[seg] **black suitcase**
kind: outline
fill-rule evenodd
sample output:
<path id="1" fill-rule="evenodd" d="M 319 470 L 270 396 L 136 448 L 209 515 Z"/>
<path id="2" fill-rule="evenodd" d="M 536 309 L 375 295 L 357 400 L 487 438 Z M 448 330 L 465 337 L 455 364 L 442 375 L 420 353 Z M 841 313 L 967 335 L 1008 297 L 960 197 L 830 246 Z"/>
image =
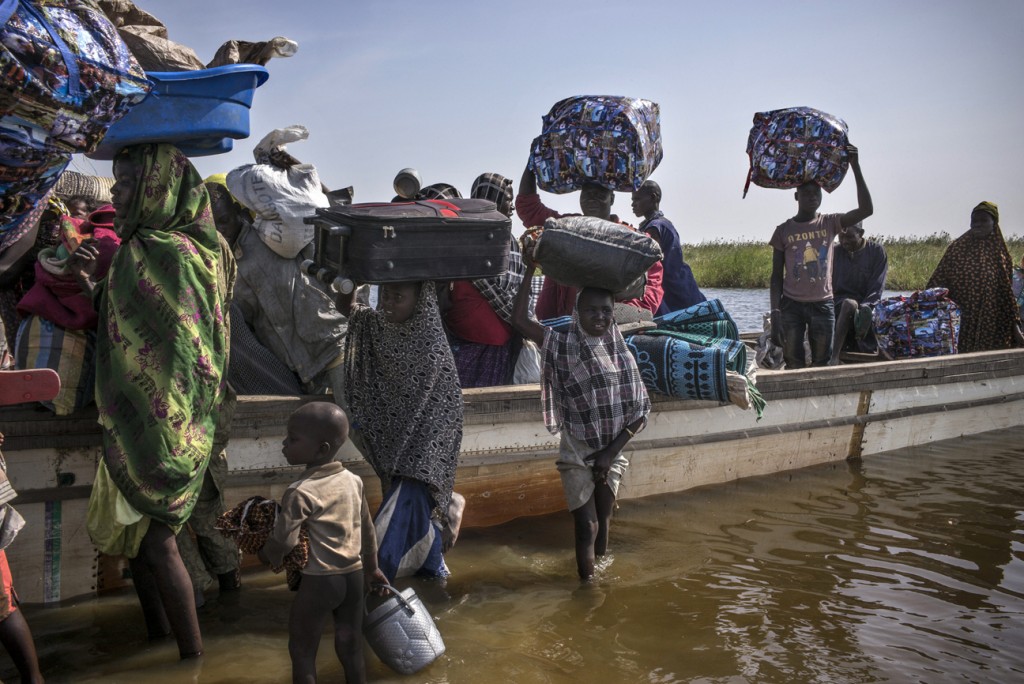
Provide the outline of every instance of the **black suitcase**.
<path id="1" fill-rule="evenodd" d="M 355 283 L 380 283 L 429 280 L 463 280 L 497 276 L 507 271 L 511 236 L 511 220 L 497 211 L 493 202 L 475 199 L 455 199 L 450 201 L 436 200 L 396 203 L 370 203 L 317 209 L 316 215 L 305 220 L 315 226 L 315 255 L 312 261 L 304 263 L 303 269 L 323 282 L 331 283 L 342 292 L 349 292 Z"/>

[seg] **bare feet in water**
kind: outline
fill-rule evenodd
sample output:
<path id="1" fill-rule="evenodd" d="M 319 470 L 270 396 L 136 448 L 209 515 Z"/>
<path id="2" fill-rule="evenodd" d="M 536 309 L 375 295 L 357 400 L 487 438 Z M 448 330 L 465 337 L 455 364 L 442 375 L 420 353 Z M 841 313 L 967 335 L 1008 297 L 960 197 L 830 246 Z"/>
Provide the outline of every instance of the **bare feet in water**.
<path id="1" fill-rule="evenodd" d="M 448 511 L 448 522 L 444 527 L 442 531 L 442 547 L 443 553 L 447 553 L 453 547 L 457 540 L 461 526 L 466 503 L 465 497 L 453 491 Z"/>

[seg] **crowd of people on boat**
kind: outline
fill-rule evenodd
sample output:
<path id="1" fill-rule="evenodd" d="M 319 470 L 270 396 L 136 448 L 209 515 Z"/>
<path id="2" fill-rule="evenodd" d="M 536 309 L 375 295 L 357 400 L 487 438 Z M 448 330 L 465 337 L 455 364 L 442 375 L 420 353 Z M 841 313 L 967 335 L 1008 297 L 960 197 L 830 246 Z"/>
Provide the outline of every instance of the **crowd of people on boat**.
<path id="1" fill-rule="evenodd" d="M 23 347 L 34 326 L 81 336 L 86 342 L 72 385 L 92 377 L 93 392 L 68 399 L 68 412 L 95 400 L 104 443 L 89 505 L 87 529 L 100 552 L 127 557 L 150 637 L 174 634 L 182 658 L 203 652 L 197 609 L 214 582 L 222 592 L 240 589 L 239 549 L 216 525 L 223 513 L 228 440 L 236 394 L 329 394 L 333 404 L 315 403 L 293 415 L 283 451 L 288 463 L 309 466 L 286 494 L 261 559 L 278 568 L 305 528 L 308 559 L 293 611 L 291 652 L 296 673 L 309 673 L 319 631 L 333 614 L 340 657 L 353 682 L 361 679 L 353 632 L 362 614 L 363 572 L 373 585 L 412 575 L 443 579 L 449 572 L 443 556 L 456 541 L 466 501 L 454 489 L 463 422 L 462 388 L 510 384 L 532 352 L 534 373 L 520 376 L 541 384 L 545 425 L 561 439 L 557 464 L 572 519 L 579 578 L 593 578 L 596 558 L 606 554 L 613 503 L 627 465 L 624 447 L 645 425 L 651 406 L 648 390 L 616 324 L 616 303 L 608 290 L 571 288 L 545 278 L 538 289 L 532 234 L 512 241 L 508 271 L 493 278 L 449 283 L 395 283 L 338 294 L 299 268 L 305 256 L 282 258 L 253 231 L 252 217 L 217 176 L 203 180 L 185 155 L 168 143 L 126 147 L 115 159 L 111 203 L 95 206 L 88 197 L 47 198 L 20 267 L 7 268 L 1 296 L 7 348 Z M 781 347 L 787 368 L 836 364 L 843 349 L 872 353 L 871 316 L 884 288 L 887 265 L 884 247 L 864 237 L 863 221 L 874 211 L 855 147 L 848 150 L 859 206 L 843 214 L 820 214 L 821 188 L 809 183 L 796 189 L 797 213 L 772 235 L 771 340 Z M 963 310 L 960 351 L 1006 348 L 1022 342 L 1014 275 L 994 204 L 984 202 L 972 211 L 970 230 L 951 244 L 928 285 L 946 287 Z M 642 295 L 622 304 L 658 315 L 686 309 L 706 300 L 684 258 L 679 233 L 660 209 L 662 189 L 650 179 L 631 195 L 638 228 L 659 242 L 665 257 L 649 269 Z M 486 172 L 474 182 L 469 196 L 486 199 L 532 228 L 559 214 L 544 205 L 528 167 L 515 194 L 510 179 Z M 381 480 L 384 502 L 370 517 L 361 485 L 334 457 L 350 438 Z M 582 214 L 628 225 L 612 213 L 615 192 L 588 184 L 578 195 Z M 458 197 L 455 187 L 440 183 L 417 194 L 422 199 Z M 6 617 L 17 611 L 9 580 L 5 585 Z M 24 656 L 26 682 L 32 680 L 33 657 Z M 340 548 L 338 539 L 363 539 Z"/>
<path id="2" fill-rule="evenodd" d="M 95 401 L 103 436 L 103 453 L 93 486 L 87 522 L 90 535 L 100 552 L 127 557 L 150 637 L 174 634 L 182 658 L 203 652 L 197 609 L 214 582 L 223 593 L 241 588 L 238 546 L 220 531 L 230 426 L 236 394 L 329 394 L 334 404 L 313 404 L 292 416 L 283 452 L 289 463 L 310 466 L 286 493 L 262 559 L 277 567 L 306 528 L 309 558 L 293 611 L 291 652 L 296 673 L 309 672 L 319 631 L 332 614 L 338 630 L 339 655 L 353 681 L 361 679 L 352 628 L 360 619 L 364 571 L 372 584 L 414 575 L 443 579 L 449 572 L 443 556 L 457 540 L 465 500 L 454 490 L 463 419 L 461 389 L 519 382 L 541 383 L 545 425 L 561 439 L 557 465 L 573 520 L 578 575 L 587 581 L 607 548 L 611 511 L 627 462 L 624 447 L 646 424 L 651 398 L 616 323 L 618 309 L 609 290 L 571 288 L 548 279 L 537 285 L 533 235 L 511 241 L 508 271 L 496 277 L 448 283 L 393 283 L 340 295 L 302 270 L 303 254 L 287 259 L 276 252 L 253 230 L 251 213 L 228 191 L 221 175 L 203 180 L 185 155 L 168 143 L 127 147 L 115 158 L 111 202 L 95 207 L 94 198 L 50 196 L 39 208 L 38 227 L 18 263 L 5 269 L 2 293 L 6 368 L 33 366 L 30 353 L 6 354 L 27 345 L 35 327 L 83 339 L 76 375 L 65 382 L 93 388 L 65 399 L 65 413 Z M 855 147 L 848 148 L 859 207 L 842 214 L 820 214 L 821 188 L 811 182 L 796 189 L 797 213 L 772 235 L 771 342 L 781 347 L 786 369 L 837 364 L 843 350 L 872 354 L 871 318 L 885 285 L 887 261 L 883 246 L 864 237 L 863 223 L 874 211 Z M 997 206 L 983 201 L 971 214 L 971 229 L 951 244 L 928 285 L 947 288 L 962 310 L 960 352 L 1005 348 L 1021 343 L 1018 284 L 999 226 Z M 657 240 L 665 257 L 648 270 L 643 293 L 620 304 L 660 316 L 706 301 L 684 257 L 679 233 L 660 209 L 662 189 L 649 179 L 631 197 L 638 230 Z M 532 228 L 559 214 L 544 205 L 529 166 L 514 194 L 511 180 L 495 173 L 481 174 L 469 195 L 494 202 L 498 210 Z M 380 478 L 384 500 L 374 517 L 368 514 L 361 484 L 333 458 L 350 438 Z M 582 214 L 629 226 L 612 213 L 615 192 L 590 183 L 578 194 Z M 436 184 L 417 193 L 420 200 L 459 197 L 452 185 Z M 13 591 L 6 582 L 6 616 L 17 611 Z M 363 539 L 340 548 L 337 539 Z"/>

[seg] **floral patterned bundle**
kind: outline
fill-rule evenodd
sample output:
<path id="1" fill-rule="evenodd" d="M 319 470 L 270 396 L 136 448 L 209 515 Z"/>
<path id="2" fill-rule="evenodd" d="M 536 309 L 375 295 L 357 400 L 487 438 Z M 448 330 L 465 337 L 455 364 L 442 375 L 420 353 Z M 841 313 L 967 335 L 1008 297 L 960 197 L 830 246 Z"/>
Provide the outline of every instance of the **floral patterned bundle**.
<path id="1" fill-rule="evenodd" d="M 575 96 L 559 101 L 543 118 L 542 133 L 532 143 L 529 165 L 536 175 L 538 186 L 545 191 L 562 194 L 580 190 L 585 183 L 595 183 L 616 191 L 631 192 L 639 188 L 657 167 L 663 155 L 660 125 L 660 108 L 656 103 L 643 99 L 609 96 Z"/>
<path id="2" fill-rule="evenodd" d="M 5 160 L 0 169 L 0 250 L 5 249 L 22 237 L 31 225 L 31 212 L 40 205 L 70 161 L 72 153 L 89 152 L 98 145 L 111 125 L 147 96 L 150 86 L 145 74 L 106 17 L 91 0 L 0 0 L 0 155 Z"/>
<path id="3" fill-rule="evenodd" d="M 881 356 L 892 359 L 929 357 L 956 354 L 961 315 L 959 307 L 948 296 L 948 288 L 932 288 L 915 292 L 908 297 L 900 296 L 883 299 L 874 307 L 873 324 Z"/>
<path id="4" fill-rule="evenodd" d="M 145 99 L 151 84 L 109 20 L 91 0 L 3 0 L 0 4 L 0 18 L 7 23 L 0 31 L 0 115 L 11 127 L 15 121 L 41 131 L 52 145 L 65 152 L 90 152 L 99 144 L 110 125 L 126 114 L 130 108 Z"/>
<path id="5" fill-rule="evenodd" d="M 848 126 L 842 119 L 809 107 L 796 107 L 755 114 L 747 145 L 750 166 L 744 192 L 745 198 L 751 182 L 761 187 L 777 189 L 792 189 L 808 182 L 814 182 L 830 193 L 840 185 L 848 169 L 847 138 Z"/>

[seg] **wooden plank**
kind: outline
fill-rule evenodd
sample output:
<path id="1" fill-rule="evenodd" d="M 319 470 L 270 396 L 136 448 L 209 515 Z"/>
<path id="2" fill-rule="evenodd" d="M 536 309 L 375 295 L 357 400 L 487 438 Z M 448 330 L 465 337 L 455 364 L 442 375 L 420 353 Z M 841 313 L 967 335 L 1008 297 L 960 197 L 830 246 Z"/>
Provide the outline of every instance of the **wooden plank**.
<path id="1" fill-rule="evenodd" d="M 1004 375 L 1024 373 L 1024 350 L 1003 350 L 945 357 L 862 364 L 846 367 L 804 369 L 789 371 L 761 371 L 758 375 L 758 387 L 769 397 L 777 391 L 791 391 L 799 387 L 813 388 L 815 392 L 838 388 L 861 389 L 874 389 L 873 383 L 897 380 L 914 384 L 925 379 L 932 383 L 941 382 L 941 378 L 966 372 L 991 371 Z"/>
<path id="2" fill-rule="evenodd" d="M 92 483 L 100 454 L 99 448 L 66 450 L 50 448 L 8 452 L 5 447 L 4 454 L 7 464 L 8 477 L 16 491 L 20 491 L 89 485 Z"/>
<path id="3" fill-rule="evenodd" d="M 694 487 L 727 482 L 740 478 L 767 474 L 846 458 L 853 426 L 839 426 L 809 432 L 767 435 L 747 440 L 711 443 L 690 447 L 641 450 L 629 452 L 630 464 L 623 481 L 620 498 L 636 498 L 681 491 Z"/>
<path id="4" fill-rule="evenodd" d="M 459 469 L 455 489 L 466 497 L 467 503 L 463 524 L 467 527 L 491 526 L 522 517 L 546 514 L 567 509 L 559 477 L 553 456 L 548 459 L 495 465 L 466 466 Z"/>
<path id="5" fill-rule="evenodd" d="M 1023 423 L 1024 399 L 1002 403 L 984 405 L 949 411 L 931 412 L 872 421 L 865 428 L 862 451 L 865 456 L 946 439 L 958 438 L 967 435 L 1019 426 Z"/>
<path id="6" fill-rule="evenodd" d="M 29 603 L 55 604 L 66 600 L 95 594 L 97 587 L 97 567 L 98 553 L 92 544 L 85 527 L 87 499 L 17 505 L 18 512 L 26 519 L 26 526 L 6 550 L 15 587 L 22 601 Z"/>
<path id="7" fill-rule="evenodd" d="M 861 364 L 848 367 L 806 369 L 791 371 L 759 371 L 757 385 L 769 402 L 842 392 L 856 392 L 905 386 L 935 385 L 1024 374 L 1024 350 L 1006 350 L 937 358 Z M 46 410 L 23 406 L 0 408 L 0 424 L 8 439 L 4 450 L 8 452 L 52 448 L 70 449 L 95 447 L 101 445 L 95 409 L 87 409 L 72 416 L 56 417 Z M 517 422 L 540 410 L 538 385 L 469 389 L 463 392 L 467 424 L 481 424 Z M 296 408 L 309 400 L 322 400 L 328 397 L 240 397 L 233 427 L 233 437 L 257 440 L 281 434 L 288 416 Z M 657 396 L 653 398 L 656 411 L 696 411 L 717 405 Z"/>
<path id="8" fill-rule="evenodd" d="M 870 414 L 881 413 L 913 407 L 944 404 L 998 397 L 1024 392 L 1024 377 L 1010 377 L 993 379 L 982 382 L 965 381 L 947 384 L 908 388 L 876 390 L 872 396 Z"/>
<path id="9" fill-rule="evenodd" d="M 863 435 L 865 428 L 865 423 L 861 422 L 856 422 L 853 427 L 847 453 L 847 458 L 860 458 L 862 454 Z M 869 413 L 872 395 L 871 391 L 865 390 L 860 393 L 860 397 L 858 402 L 857 417 L 861 418 L 865 416 Z"/>

